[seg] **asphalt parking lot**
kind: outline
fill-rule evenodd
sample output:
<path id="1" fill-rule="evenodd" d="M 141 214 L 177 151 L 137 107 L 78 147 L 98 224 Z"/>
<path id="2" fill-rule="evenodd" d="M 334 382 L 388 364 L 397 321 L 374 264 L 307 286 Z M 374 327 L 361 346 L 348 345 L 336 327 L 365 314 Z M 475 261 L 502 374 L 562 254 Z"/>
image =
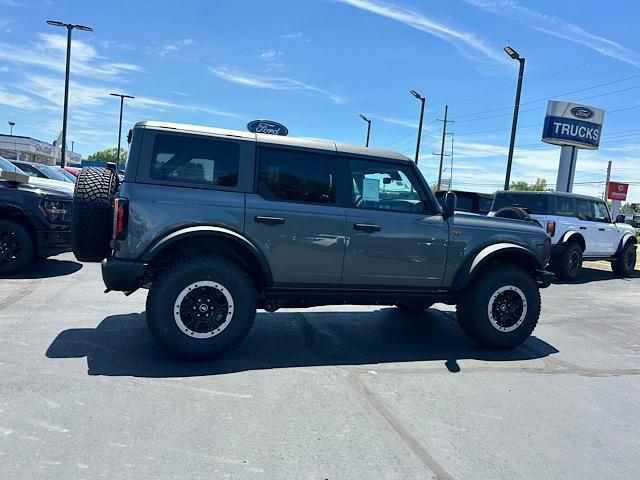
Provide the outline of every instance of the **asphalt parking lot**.
<path id="1" fill-rule="evenodd" d="M 587 268 L 578 283 L 554 285 L 543 292 L 543 314 L 533 337 L 514 351 L 498 352 L 479 349 L 458 329 L 453 308 L 439 304 L 418 318 L 392 308 L 343 306 L 259 313 L 250 336 L 235 352 L 217 361 L 201 363 L 179 362 L 168 357 L 151 341 L 144 317 L 146 290 L 127 297 L 116 293 L 104 294 L 98 264 L 79 264 L 68 254 L 41 262 L 27 274 L 0 281 L 0 478 L 8 479 L 183 478 L 348 479 L 637 479 L 640 463 L 640 278 L 614 279 L 609 271 Z"/>

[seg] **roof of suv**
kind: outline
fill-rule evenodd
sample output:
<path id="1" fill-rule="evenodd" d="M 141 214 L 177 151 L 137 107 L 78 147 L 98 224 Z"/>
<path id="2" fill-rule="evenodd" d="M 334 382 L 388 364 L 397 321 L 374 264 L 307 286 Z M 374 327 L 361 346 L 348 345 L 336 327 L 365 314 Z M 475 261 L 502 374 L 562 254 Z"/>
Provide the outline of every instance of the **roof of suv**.
<path id="1" fill-rule="evenodd" d="M 548 196 L 568 197 L 600 202 L 604 201 L 601 198 L 597 197 L 579 194 L 573 193 L 562 192 L 552 191 L 534 191 L 512 190 L 501 190 L 496 192 L 496 195 L 507 193 L 511 195 L 512 194 L 538 194 Z"/>
<path id="2" fill-rule="evenodd" d="M 153 121 L 142 121 L 135 124 L 135 127 L 152 129 L 167 130 L 175 130 L 187 133 L 193 133 L 224 137 L 230 137 L 270 144 L 292 146 L 312 149 L 332 151 L 357 155 L 362 155 L 408 161 L 412 161 L 408 157 L 394 151 L 336 143 L 329 140 L 315 139 L 263 134 L 258 134 L 251 132 L 177 123 Z"/>

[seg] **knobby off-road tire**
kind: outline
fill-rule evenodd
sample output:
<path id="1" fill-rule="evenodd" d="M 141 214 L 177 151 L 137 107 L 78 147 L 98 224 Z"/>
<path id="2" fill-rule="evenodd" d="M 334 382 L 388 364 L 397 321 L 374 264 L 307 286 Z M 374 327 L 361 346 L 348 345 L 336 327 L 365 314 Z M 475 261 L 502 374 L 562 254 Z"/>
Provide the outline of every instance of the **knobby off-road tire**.
<path id="1" fill-rule="evenodd" d="M 515 347 L 528 338 L 534 330 L 540 315 L 541 305 L 539 289 L 535 281 L 528 272 L 518 267 L 510 265 L 495 265 L 480 273 L 465 290 L 457 306 L 457 316 L 459 324 L 465 333 L 483 347 L 503 349 Z"/>
<path id="2" fill-rule="evenodd" d="M 227 259 L 218 257 L 196 257 L 181 260 L 166 269 L 154 280 L 147 298 L 146 310 L 147 322 L 151 332 L 157 341 L 171 353 L 183 359 L 196 360 L 212 358 L 228 351 L 240 343 L 248 333 L 253 324 L 256 311 L 256 291 L 252 280 L 246 272 L 235 263 Z"/>
<path id="3" fill-rule="evenodd" d="M 564 252 L 560 255 L 552 260 L 552 266 L 554 271 L 559 278 L 565 280 L 575 280 L 581 272 L 583 259 L 583 254 L 582 249 L 579 244 L 575 242 L 571 242 L 566 247 Z"/>
<path id="4" fill-rule="evenodd" d="M 611 266 L 615 276 L 620 277 L 627 277 L 632 276 L 635 268 L 637 251 L 635 245 L 628 241 L 622 250 L 617 260 L 612 261 Z"/>
<path id="5" fill-rule="evenodd" d="M 79 261 L 90 262 L 99 262 L 110 255 L 111 251 L 110 242 L 112 234 L 113 210 L 113 200 L 116 192 L 118 181 L 116 174 L 111 169 L 95 167 L 83 167 L 76 182 L 73 203 L 72 234 L 72 249 L 74 254 Z"/>
<path id="6" fill-rule="evenodd" d="M 0 274 L 12 273 L 23 269 L 30 264 L 34 257 L 34 244 L 30 234 L 21 224 L 12 221 L 0 219 Z"/>
<path id="7" fill-rule="evenodd" d="M 497 211 L 494 216 L 500 218 L 504 218 L 520 220 L 527 221 L 531 220 L 530 216 L 526 211 L 521 208 L 513 206 L 507 206 L 509 207 L 504 207 Z"/>

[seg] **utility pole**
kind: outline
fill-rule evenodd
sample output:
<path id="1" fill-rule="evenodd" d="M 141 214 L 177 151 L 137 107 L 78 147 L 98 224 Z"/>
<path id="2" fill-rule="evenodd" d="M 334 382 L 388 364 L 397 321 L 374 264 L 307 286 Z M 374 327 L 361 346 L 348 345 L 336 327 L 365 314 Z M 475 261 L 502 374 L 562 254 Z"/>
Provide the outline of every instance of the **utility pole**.
<path id="1" fill-rule="evenodd" d="M 603 195 L 603 199 L 606 203 L 608 194 L 610 179 L 612 165 L 612 161 L 610 159 L 608 162 L 606 178 L 605 189 Z"/>
<path id="2" fill-rule="evenodd" d="M 452 189 L 453 174 L 454 144 L 454 136 L 452 131 L 451 136 L 451 144 L 450 165 L 450 172 L 449 191 L 453 190 Z"/>
<path id="3" fill-rule="evenodd" d="M 455 122 L 447 120 L 448 110 L 448 105 L 445 106 L 444 120 L 438 119 L 438 121 L 443 121 L 443 128 L 441 148 L 439 169 L 437 186 L 437 190 L 440 190 L 442 177 L 443 162 L 444 156 L 449 156 L 444 154 L 445 145 L 446 131 L 447 123 L 455 123 Z"/>
<path id="4" fill-rule="evenodd" d="M 512 123 L 508 157 L 505 180 L 504 190 L 509 190 L 510 184 L 510 178 L 514 151 L 517 126 L 523 78 L 525 63 L 525 58 L 521 57 L 517 52 L 510 47 L 506 46 L 504 49 L 507 54 L 513 59 L 519 61 L 519 71 L 517 85 L 515 102 Z"/>

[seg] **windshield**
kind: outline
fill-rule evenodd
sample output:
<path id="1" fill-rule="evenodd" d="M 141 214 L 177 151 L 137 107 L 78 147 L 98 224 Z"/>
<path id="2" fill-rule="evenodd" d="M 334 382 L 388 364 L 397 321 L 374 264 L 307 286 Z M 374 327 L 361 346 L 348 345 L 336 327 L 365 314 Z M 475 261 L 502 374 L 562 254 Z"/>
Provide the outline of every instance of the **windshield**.
<path id="1" fill-rule="evenodd" d="M 501 193 L 497 193 L 493 202 L 492 211 L 497 211 L 504 207 L 513 206 L 521 207 L 531 214 L 537 214 L 546 215 L 548 212 L 548 197 L 539 193 L 511 192 L 503 192 Z"/>
<path id="2" fill-rule="evenodd" d="M 4 158 L 4 157 L 0 157 L 0 170 L 3 170 L 18 173 L 24 174 L 26 175 L 22 170 Z"/>
<path id="3" fill-rule="evenodd" d="M 69 182 L 71 181 L 63 174 L 55 168 L 47 165 L 39 165 L 40 168 L 50 179 L 62 181 Z"/>

